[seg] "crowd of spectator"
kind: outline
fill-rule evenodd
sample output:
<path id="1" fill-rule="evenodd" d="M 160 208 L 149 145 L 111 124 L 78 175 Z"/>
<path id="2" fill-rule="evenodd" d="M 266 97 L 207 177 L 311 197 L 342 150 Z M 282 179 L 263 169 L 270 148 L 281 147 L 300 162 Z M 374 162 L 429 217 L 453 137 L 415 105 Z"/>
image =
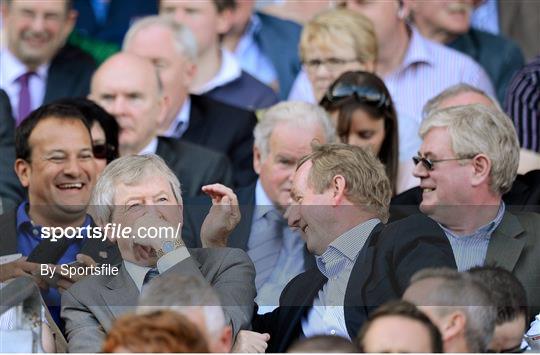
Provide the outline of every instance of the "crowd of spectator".
<path id="1" fill-rule="evenodd" d="M 522 0 L 509 9 L 505 0 L 340 0 L 307 2 L 295 0 L 2 0 L 0 43 L 0 326 L 0 345 L 19 336 L 28 307 L 3 307 L 13 300 L 6 287 L 17 278 L 28 278 L 39 287 L 42 306 L 31 333 L 46 352 L 216 352 L 380 352 L 517 352 L 540 351 L 540 46 L 534 39 L 540 31 L 540 2 Z M 149 237 L 150 230 L 168 233 Z"/>

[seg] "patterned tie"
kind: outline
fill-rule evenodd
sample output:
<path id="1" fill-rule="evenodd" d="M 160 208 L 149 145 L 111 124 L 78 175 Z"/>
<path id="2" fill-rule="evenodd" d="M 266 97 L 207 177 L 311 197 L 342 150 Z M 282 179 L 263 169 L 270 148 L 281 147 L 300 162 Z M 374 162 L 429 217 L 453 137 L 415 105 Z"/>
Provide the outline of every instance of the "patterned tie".
<path id="1" fill-rule="evenodd" d="M 282 245 L 282 236 L 284 224 L 284 220 L 280 213 L 275 209 L 271 209 L 263 215 L 255 227 L 253 235 L 250 236 L 248 243 L 248 254 L 252 260 L 255 266 L 256 275 L 255 282 L 257 290 L 268 280 L 274 268 L 280 253 Z"/>
<path id="2" fill-rule="evenodd" d="M 146 274 L 144 279 L 143 281 L 142 290 L 140 291 L 144 290 L 144 289 L 151 280 L 156 277 L 159 276 L 159 272 L 157 268 L 151 268 Z"/>
<path id="3" fill-rule="evenodd" d="M 19 97 L 18 111 L 17 122 L 16 121 L 17 126 L 26 118 L 31 111 L 31 97 L 29 87 L 29 81 L 31 76 L 36 74 L 33 72 L 26 72 L 20 76 L 17 80 L 20 86 Z"/>

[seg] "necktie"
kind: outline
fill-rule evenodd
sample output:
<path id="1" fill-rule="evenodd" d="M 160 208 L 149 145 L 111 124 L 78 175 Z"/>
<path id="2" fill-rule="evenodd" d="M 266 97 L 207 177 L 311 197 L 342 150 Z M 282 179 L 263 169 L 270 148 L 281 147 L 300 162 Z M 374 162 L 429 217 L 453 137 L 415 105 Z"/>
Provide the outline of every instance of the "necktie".
<path id="1" fill-rule="evenodd" d="M 144 279 L 143 281 L 142 290 L 144 290 L 144 289 L 152 279 L 158 276 L 159 276 L 159 272 L 157 268 L 151 268 L 146 274 Z"/>
<path id="2" fill-rule="evenodd" d="M 34 72 L 26 72 L 17 79 L 19 83 L 20 90 L 19 91 L 18 116 L 17 117 L 17 126 L 27 117 L 31 110 L 31 97 L 29 87 L 29 80 L 31 76 L 35 74 Z"/>
<path id="3" fill-rule="evenodd" d="M 257 290 L 268 280 L 274 268 L 280 253 L 282 244 L 282 236 L 284 224 L 283 218 L 277 210 L 273 209 L 264 214 L 257 225 L 249 239 L 248 244 L 248 254 L 252 260 L 255 266 L 256 275 L 255 282 Z"/>

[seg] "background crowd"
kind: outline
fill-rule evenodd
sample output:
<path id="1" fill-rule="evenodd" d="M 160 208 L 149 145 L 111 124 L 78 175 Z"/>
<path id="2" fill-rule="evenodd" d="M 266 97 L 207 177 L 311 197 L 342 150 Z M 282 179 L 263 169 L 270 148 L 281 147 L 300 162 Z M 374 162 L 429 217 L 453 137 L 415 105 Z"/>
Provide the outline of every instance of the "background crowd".
<path id="1" fill-rule="evenodd" d="M 0 296 L 16 278 L 29 277 L 40 290 L 44 313 L 38 344 L 46 352 L 519 352 L 540 350 L 540 21 L 540 1 L 518 0 L 158 0 L 2 0 L 0 46 Z M 86 232 L 78 239 L 43 239 L 43 227 L 105 226 L 109 223 L 131 227 L 177 227 L 175 238 L 93 238 Z M 116 275 L 42 276 L 40 264 L 56 265 L 73 263 L 71 267 L 110 264 L 120 268 Z M 20 310 L 2 306 L 0 346 L 22 326 Z"/>

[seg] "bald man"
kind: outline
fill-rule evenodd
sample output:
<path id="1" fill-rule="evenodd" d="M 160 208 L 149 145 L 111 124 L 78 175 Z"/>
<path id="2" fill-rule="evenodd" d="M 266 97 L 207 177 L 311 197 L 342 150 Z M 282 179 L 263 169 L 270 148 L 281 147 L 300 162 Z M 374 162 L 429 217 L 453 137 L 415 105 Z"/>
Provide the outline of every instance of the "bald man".
<path id="1" fill-rule="evenodd" d="M 163 158 L 182 183 L 182 188 L 185 196 L 193 196 L 200 193 L 202 186 L 214 183 L 221 183 L 225 185 L 232 185 L 232 171 L 228 158 L 222 154 L 199 146 L 172 138 L 158 137 L 158 128 L 164 119 L 168 108 L 168 98 L 163 95 L 161 82 L 153 65 L 149 60 L 129 53 L 120 53 L 110 58 L 99 67 L 92 79 L 89 98 L 101 105 L 107 112 L 114 116 L 120 128 L 119 139 L 120 155 L 147 154 L 155 153 Z"/>

